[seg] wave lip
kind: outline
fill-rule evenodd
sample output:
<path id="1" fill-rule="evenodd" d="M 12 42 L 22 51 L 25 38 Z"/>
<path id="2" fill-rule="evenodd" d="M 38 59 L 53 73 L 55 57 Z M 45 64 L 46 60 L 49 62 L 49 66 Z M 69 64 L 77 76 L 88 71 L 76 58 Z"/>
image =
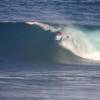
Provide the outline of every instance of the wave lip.
<path id="1" fill-rule="evenodd" d="M 55 28 L 52 26 L 48 24 L 41 23 L 36 21 L 32 21 L 34 22 L 26 22 L 27 24 L 32 25 L 37 25 L 42 28 L 46 31 L 48 31 L 48 30 L 52 32 L 56 32 L 61 30 L 60 26 L 59 28 Z"/>

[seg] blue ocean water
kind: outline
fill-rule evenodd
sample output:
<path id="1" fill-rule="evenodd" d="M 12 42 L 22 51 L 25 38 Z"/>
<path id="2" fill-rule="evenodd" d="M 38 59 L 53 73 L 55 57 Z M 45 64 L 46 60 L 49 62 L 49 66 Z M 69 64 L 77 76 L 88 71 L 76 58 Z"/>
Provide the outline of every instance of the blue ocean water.
<path id="1" fill-rule="evenodd" d="M 29 21 L 36 20 L 44 22 L 51 22 L 55 23 L 66 24 L 68 22 L 72 23 L 87 24 L 99 24 L 100 20 L 99 18 L 100 16 L 99 12 L 100 8 L 100 1 L 98 0 L 49 0 L 30 0 L 13 0 L 15 1 L 7 0 L 1 0 L 0 3 L 0 21 Z"/>
<path id="2" fill-rule="evenodd" d="M 1 0 L 0 3 L 0 100 L 84 100 L 82 99 L 89 100 L 99 100 L 100 96 L 100 54 L 100 18 L 99 20 L 100 14 L 99 12 L 100 8 L 100 0 Z M 59 33 L 61 34 L 59 40 Z"/>

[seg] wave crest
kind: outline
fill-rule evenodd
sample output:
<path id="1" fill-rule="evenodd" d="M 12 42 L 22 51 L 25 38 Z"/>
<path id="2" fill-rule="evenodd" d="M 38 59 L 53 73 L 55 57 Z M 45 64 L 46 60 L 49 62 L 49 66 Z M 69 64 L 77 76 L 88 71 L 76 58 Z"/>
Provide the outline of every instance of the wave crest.
<path id="1" fill-rule="evenodd" d="M 37 25 L 44 29 L 46 31 L 56 32 L 61 30 L 61 28 L 60 27 L 56 28 L 55 28 L 52 26 L 48 24 L 42 23 L 35 21 L 31 22 L 27 22 L 27 24 L 32 25 Z"/>

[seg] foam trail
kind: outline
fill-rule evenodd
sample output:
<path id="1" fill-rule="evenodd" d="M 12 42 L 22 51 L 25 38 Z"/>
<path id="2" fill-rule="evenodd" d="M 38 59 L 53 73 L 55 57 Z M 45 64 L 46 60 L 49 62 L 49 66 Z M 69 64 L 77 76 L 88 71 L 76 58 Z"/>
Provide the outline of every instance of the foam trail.
<path id="1" fill-rule="evenodd" d="M 32 22 L 27 22 L 27 24 L 32 25 L 37 25 L 44 29 L 46 31 L 57 32 L 61 30 L 61 28 L 60 27 L 56 28 L 55 28 L 52 26 L 44 23 L 36 22 L 38 21 L 34 21 Z"/>

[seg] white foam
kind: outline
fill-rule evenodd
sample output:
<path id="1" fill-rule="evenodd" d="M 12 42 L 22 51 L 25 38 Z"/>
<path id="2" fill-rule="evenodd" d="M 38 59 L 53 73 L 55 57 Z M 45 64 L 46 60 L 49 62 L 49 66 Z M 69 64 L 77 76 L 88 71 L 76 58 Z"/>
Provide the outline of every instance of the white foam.
<path id="1" fill-rule="evenodd" d="M 27 24 L 32 25 L 37 25 L 42 28 L 46 31 L 56 32 L 61 30 L 61 28 L 60 27 L 56 28 L 55 28 L 52 26 L 44 23 L 36 22 L 38 21 L 34 21 L 32 22 L 27 22 Z"/>
<path id="2" fill-rule="evenodd" d="M 81 57 L 84 58 L 94 60 L 100 61 L 100 52 L 96 50 L 96 49 L 86 36 L 84 33 L 84 32 L 81 31 L 71 26 L 72 27 L 65 27 L 63 31 L 61 32 L 63 32 L 62 41 L 60 43 L 61 46 L 65 48 L 70 50 L 70 51 L 76 55 Z"/>

